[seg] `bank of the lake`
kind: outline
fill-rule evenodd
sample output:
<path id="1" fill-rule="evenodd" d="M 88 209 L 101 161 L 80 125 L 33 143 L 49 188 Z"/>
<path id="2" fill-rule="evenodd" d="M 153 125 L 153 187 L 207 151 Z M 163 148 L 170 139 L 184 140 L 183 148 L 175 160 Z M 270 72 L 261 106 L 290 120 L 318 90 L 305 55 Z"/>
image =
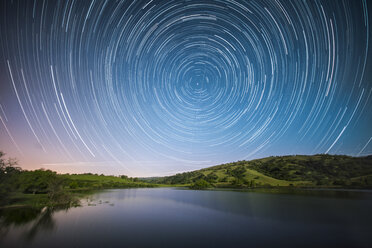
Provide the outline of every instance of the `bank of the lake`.
<path id="1" fill-rule="evenodd" d="M 24 170 L 11 164 L 6 164 L 2 161 L 0 171 L 0 208 L 8 208 L 21 206 L 25 206 L 40 209 L 46 207 L 54 207 L 78 205 L 81 197 L 95 190 L 121 188 L 141 188 L 158 187 L 158 185 L 150 183 L 142 182 L 136 178 L 131 178 L 124 175 L 118 176 L 108 176 L 89 173 L 81 174 L 59 174 L 53 171 L 41 169 L 32 171 Z"/>

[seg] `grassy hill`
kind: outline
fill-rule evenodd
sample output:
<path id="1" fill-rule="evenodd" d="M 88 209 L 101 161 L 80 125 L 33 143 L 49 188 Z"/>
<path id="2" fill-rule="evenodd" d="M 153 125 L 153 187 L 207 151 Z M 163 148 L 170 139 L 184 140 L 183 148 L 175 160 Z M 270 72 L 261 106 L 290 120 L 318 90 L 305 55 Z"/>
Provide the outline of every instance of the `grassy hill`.
<path id="1" fill-rule="evenodd" d="M 281 186 L 318 187 L 356 187 L 361 188 L 372 187 L 372 156 L 362 157 L 353 157 L 341 155 L 326 155 L 325 154 L 308 156 L 302 155 L 290 156 L 270 157 L 248 161 L 241 161 L 219 165 L 195 171 L 182 173 L 171 176 L 151 179 L 146 182 L 166 184 L 177 184 L 192 185 L 201 180 L 206 181 L 209 185 L 217 187 L 248 187 Z"/>
<path id="2" fill-rule="evenodd" d="M 108 176 L 89 173 L 83 174 L 65 174 L 60 176 L 65 177 L 68 188 L 73 189 L 93 189 L 116 188 L 122 188 L 143 187 L 153 187 L 154 185 L 143 182 L 136 178 L 130 178 L 124 175 L 119 177 L 113 176 Z"/>

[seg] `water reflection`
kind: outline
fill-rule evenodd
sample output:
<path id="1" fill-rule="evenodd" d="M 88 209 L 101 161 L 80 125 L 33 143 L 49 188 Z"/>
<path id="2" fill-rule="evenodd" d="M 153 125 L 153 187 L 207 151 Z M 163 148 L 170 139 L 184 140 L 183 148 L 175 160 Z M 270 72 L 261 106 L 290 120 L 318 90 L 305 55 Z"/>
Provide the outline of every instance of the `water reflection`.
<path id="1" fill-rule="evenodd" d="M 91 195 L 81 200 L 81 207 L 73 208 L 48 208 L 40 209 L 24 208 L 0 210 L 0 216 L 2 235 L 0 242 L 0 247 L 119 247 L 195 247 L 272 247 L 276 246 L 295 247 L 372 247 L 370 238 L 372 218 L 372 198 L 371 191 L 360 194 L 331 192 L 313 192 L 302 194 L 283 193 L 268 194 L 249 192 L 211 191 L 197 191 L 160 188 L 156 189 L 130 189 L 108 190 Z"/>
<path id="2" fill-rule="evenodd" d="M 26 240 L 32 240 L 36 235 L 40 231 L 46 232 L 51 231 L 55 228 L 56 224 L 53 218 L 53 213 L 59 211 L 63 210 L 67 210 L 70 206 L 60 206 L 58 207 L 46 207 L 42 208 L 24 207 L 20 207 L 6 208 L 0 209 L 0 239 L 5 237 L 13 227 L 23 227 L 23 233 L 21 236 Z"/>

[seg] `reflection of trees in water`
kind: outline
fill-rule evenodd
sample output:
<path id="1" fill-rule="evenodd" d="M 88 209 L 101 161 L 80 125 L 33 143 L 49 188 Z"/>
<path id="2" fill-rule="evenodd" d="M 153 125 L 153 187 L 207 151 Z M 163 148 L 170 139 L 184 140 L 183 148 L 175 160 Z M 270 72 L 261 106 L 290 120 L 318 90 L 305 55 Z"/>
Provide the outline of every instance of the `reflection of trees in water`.
<path id="1" fill-rule="evenodd" d="M 32 221 L 38 217 L 41 211 L 41 209 L 26 207 L 28 208 L 5 208 L 0 210 L 0 238 L 5 237 L 9 230 L 12 225 L 17 226 L 22 226 Z"/>
<path id="2" fill-rule="evenodd" d="M 25 238 L 28 240 L 32 240 L 36 235 L 39 231 L 49 231 L 53 230 L 55 226 L 55 222 L 53 218 L 53 212 L 57 210 L 49 208 L 48 208 L 45 208 L 37 218 L 34 222 L 31 227 L 25 234 Z"/>
<path id="3" fill-rule="evenodd" d="M 52 231 L 55 226 L 55 222 L 53 218 L 53 213 L 60 210 L 65 210 L 69 208 L 69 206 L 64 206 L 60 207 L 54 207 L 34 208 L 29 207 L 23 208 L 16 208 L 0 209 L 0 238 L 5 237 L 8 233 L 12 226 L 16 227 L 20 227 L 29 225 L 29 228 L 26 228 L 22 236 L 23 237 L 28 240 L 32 240 L 36 235 L 40 231 Z"/>

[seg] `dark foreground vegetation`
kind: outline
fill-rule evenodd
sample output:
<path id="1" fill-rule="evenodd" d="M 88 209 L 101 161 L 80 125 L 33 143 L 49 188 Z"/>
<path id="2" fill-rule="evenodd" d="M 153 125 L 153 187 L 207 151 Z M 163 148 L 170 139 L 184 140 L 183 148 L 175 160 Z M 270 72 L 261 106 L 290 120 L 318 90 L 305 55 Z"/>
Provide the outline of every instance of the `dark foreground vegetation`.
<path id="1" fill-rule="evenodd" d="M 141 182 L 136 178 L 130 178 L 124 175 L 119 177 L 113 176 L 107 176 L 88 173 L 86 174 L 58 174 L 50 170 L 41 169 L 32 171 L 23 170 L 17 166 L 17 161 L 13 159 L 4 159 L 4 153 L 0 151 L 0 207 L 5 207 L 31 206 L 39 210 L 43 207 L 64 207 L 73 206 L 78 204 L 78 198 L 83 194 L 92 190 L 115 188 L 150 187 L 154 187 L 154 185 L 149 183 Z"/>
<path id="2" fill-rule="evenodd" d="M 188 185 L 194 189 L 210 188 L 214 187 L 227 188 L 244 188 L 281 187 L 345 188 L 372 188 L 372 156 L 360 157 L 353 157 L 341 155 L 329 155 L 321 154 L 309 156 L 302 155 L 292 156 L 269 157 L 250 161 L 241 161 L 219 165 L 195 171 L 182 173 L 167 177 L 151 178 L 146 182 L 176 185 Z"/>

